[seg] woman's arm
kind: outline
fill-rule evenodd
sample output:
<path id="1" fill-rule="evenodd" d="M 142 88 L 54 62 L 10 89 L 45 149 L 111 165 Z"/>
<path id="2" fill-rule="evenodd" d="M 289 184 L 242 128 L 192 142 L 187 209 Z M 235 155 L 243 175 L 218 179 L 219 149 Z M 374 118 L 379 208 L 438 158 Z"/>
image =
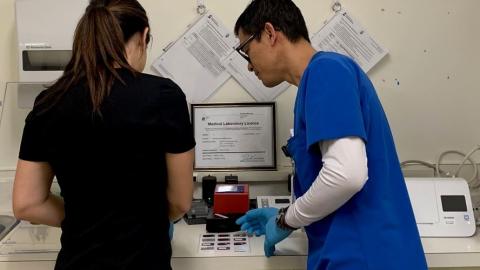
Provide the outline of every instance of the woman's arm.
<path id="1" fill-rule="evenodd" d="M 169 217 L 172 222 L 179 219 L 190 209 L 193 195 L 193 171 L 194 149 L 192 149 L 186 152 L 177 154 L 169 153 L 166 154 L 166 158 L 168 178 L 168 182 L 167 195 L 169 203 Z"/>
<path id="2" fill-rule="evenodd" d="M 60 227 L 61 223 L 64 218 L 64 204 L 63 199 L 50 193 L 50 189 L 54 175 L 52 168 L 47 162 L 32 162 L 19 159 L 17 166 L 13 191 L 13 208 L 14 214 L 17 219 L 26 220 L 36 224 L 43 224 L 58 227 Z"/>

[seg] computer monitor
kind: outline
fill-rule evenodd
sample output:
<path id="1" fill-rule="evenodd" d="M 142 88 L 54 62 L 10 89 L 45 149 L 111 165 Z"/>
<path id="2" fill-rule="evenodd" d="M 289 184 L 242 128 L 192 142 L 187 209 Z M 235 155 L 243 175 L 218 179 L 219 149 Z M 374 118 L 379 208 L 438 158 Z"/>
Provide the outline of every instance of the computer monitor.
<path id="1" fill-rule="evenodd" d="M 197 143 L 195 151 L 195 163 L 194 170 L 199 171 L 220 171 L 243 170 L 276 170 L 275 109 L 275 103 L 271 102 L 264 103 L 225 103 L 191 104 L 191 113 L 195 139 Z"/>

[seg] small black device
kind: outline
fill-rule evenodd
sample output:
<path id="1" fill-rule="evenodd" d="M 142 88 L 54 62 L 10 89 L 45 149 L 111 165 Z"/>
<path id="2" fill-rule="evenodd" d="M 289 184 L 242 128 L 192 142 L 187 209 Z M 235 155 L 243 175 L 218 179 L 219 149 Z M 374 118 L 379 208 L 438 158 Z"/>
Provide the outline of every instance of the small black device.
<path id="1" fill-rule="evenodd" d="M 293 174 L 288 174 L 287 185 L 288 192 L 291 193 L 292 191 L 292 190 Z"/>
<path id="2" fill-rule="evenodd" d="M 281 148 L 282 151 L 286 157 L 291 157 L 291 154 L 289 153 L 287 145 L 283 145 Z"/>
<path id="3" fill-rule="evenodd" d="M 232 174 L 230 175 L 226 175 L 225 178 L 225 183 L 228 184 L 238 184 L 238 176 L 236 175 L 232 175 Z"/>
<path id="4" fill-rule="evenodd" d="M 203 199 L 193 199 L 192 202 L 191 209 L 185 214 L 184 218 L 187 224 L 191 225 L 196 224 L 206 224 L 206 220 L 209 213 L 209 209 L 207 204 L 206 203 Z"/>
<path id="5" fill-rule="evenodd" d="M 215 233 L 232 232 L 239 231 L 240 229 L 240 225 L 236 224 L 235 222 L 238 218 L 242 216 L 244 214 L 231 214 L 225 215 L 215 214 L 211 210 L 206 220 L 206 231 L 210 233 Z"/>
<path id="6" fill-rule="evenodd" d="M 208 206 L 212 206 L 213 205 L 214 197 L 214 193 L 217 182 L 217 178 L 215 176 L 207 175 L 209 176 L 204 176 L 202 179 L 202 199 L 206 202 Z"/>

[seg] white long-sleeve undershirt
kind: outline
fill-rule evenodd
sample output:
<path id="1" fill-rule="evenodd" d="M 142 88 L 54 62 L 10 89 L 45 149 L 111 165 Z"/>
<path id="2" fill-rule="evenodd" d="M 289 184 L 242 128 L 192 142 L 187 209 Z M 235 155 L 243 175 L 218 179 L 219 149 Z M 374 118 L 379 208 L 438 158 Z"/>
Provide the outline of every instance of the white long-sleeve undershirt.
<path id="1" fill-rule="evenodd" d="M 362 189 L 368 178 L 368 173 L 366 151 L 364 141 L 358 137 L 347 137 L 334 140 L 320 141 L 319 145 L 322 156 L 323 166 L 314 182 L 304 195 L 300 197 L 289 207 L 285 217 L 285 221 L 289 226 L 298 228 L 308 225 L 325 217 L 339 208 L 349 200 L 354 195 Z"/>

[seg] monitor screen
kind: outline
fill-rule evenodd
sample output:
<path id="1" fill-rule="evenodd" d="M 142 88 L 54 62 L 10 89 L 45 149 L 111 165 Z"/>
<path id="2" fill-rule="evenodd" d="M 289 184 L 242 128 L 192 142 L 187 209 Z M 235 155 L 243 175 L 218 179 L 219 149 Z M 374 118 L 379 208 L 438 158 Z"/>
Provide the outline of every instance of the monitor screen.
<path id="1" fill-rule="evenodd" d="M 467 211 L 467 207 L 466 203 L 465 196 L 461 195 L 441 195 L 441 199 L 443 211 L 446 212 L 465 212 Z"/>
<path id="2" fill-rule="evenodd" d="M 276 162 L 275 123 L 275 103 L 226 103 L 204 104 L 191 104 L 192 123 L 194 130 L 194 134 L 197 144 L 195 150 L 195 170 L 200 171 L 212 171 L 253 169 L 254 170 L 276 170 Z"/>

